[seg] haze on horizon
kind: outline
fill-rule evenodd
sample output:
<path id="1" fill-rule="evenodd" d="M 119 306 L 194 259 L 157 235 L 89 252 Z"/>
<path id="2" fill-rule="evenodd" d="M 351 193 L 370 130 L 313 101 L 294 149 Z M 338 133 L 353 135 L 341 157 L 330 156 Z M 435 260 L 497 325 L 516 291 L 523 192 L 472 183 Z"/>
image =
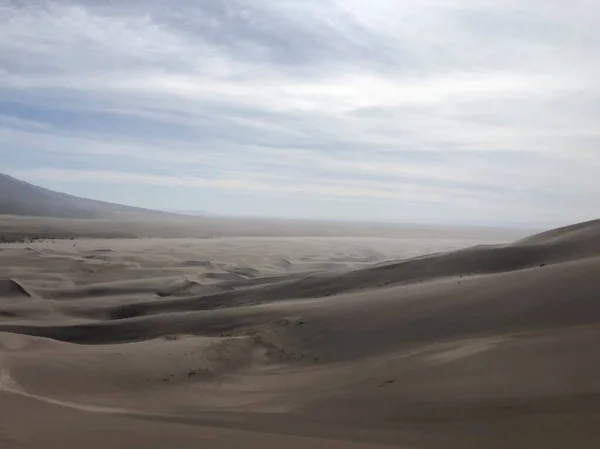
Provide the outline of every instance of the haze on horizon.
<path id="1" fill-rule="evenodd" d="M 539 226 L 548 227 L 596 218 L 600 166 L 598 116 L 600 109 L 600 4 L 590 0 L 567 2 L 555 0 L 426 0 L 403 2 L 392 0 L 241 0 L 165 1 L 6 1 L 0 8 L 0 171 L 43 187 L 90 198 L 161 210 L 200 210 L 215 214 L 376 221 Z"/>

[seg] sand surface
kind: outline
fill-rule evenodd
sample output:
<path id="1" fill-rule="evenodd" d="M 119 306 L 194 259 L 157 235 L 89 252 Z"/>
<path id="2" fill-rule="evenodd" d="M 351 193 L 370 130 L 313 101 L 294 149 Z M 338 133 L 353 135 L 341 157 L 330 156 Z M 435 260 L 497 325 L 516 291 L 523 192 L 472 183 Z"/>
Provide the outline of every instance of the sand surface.
<path id="1" fill-rule="evenodd" d="M 0 245 L 0 448 L 159 448 L 170 447 L 249 448 L 596 448 L 600 439 L 600 224 L 588 223 L 505 244 L 478 237 L 426 238 L 225 237 L 219 238 L 54 239 Z"/>

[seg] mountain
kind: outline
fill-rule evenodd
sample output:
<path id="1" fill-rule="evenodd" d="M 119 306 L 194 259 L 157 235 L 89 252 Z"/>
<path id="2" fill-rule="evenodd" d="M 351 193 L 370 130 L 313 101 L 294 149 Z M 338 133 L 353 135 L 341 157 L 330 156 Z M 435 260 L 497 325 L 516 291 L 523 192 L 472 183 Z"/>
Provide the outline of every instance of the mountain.
<path id="1" fill-rule="evenodd" d="M 112 219 L 116 218 L 125 219 L 141 219 L 178 217 L 178 215 L 170 213 L 157 211 L 83 198 L 43 188 L 0 173 L 0 214 L 7 215 L 38 216 L 44 217 L 90 219 Z"/>

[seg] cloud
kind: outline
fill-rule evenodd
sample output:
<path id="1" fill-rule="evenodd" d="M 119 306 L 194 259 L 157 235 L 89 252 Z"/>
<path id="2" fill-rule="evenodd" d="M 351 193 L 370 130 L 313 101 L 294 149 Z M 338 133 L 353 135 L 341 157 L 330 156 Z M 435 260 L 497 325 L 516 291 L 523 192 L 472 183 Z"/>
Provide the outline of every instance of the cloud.
<path id="1" fill-rule="evenodd" d="M 422 216 L 442 222 L 513 222 L 555 224 L 595 217 L 593 199 L 600 191 L 596 174 L 600 164 L 598 118 L 600 111 L 600 64 L 595 56 L 600 48 L 600 7 L 591 1 L 581 0 L 569 5 L 556 1 L 457 0 L 406 2 L 387 0 L 268 0 L 184 1 L 173 4 L 165 0 L 96 2 L 91 0 L 22 1 L 0 5 L 0 151 L 6 171 L 46 185 L 59 182 L 74 193 L 86 183 L 100 199 L 105 185 L 116 182 L 125 189 L 159 187 L 251 195 L 256 202 L 279 196 L 305 198 L 297 216 L 315 216 L 323 211 L 316 203 L 325 197 L 332 201 L 356 201 L 356 209 L 342 211 L 348 219 L 367 219 L 374 203 L 400 211 L 388 219 L 419 220 Z M 185 208 L 211 209 L 210 197 Z M 427 214 L 409 212 L 417 204 Z"/>

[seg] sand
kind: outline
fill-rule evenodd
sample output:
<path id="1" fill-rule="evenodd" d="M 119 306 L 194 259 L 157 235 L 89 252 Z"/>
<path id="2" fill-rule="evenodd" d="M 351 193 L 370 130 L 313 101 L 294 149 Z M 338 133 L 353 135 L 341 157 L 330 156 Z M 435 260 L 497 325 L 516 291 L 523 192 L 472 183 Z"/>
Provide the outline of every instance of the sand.
<path id="1" fill-rule="evenodd" d="M 600 440 L 600 354 L 597 347 L 600 335 L 600 223 L 591 222 L 504 244 L 482 234 L 399 238 L 333 237 L 99 238 L 54 239 L 0 244 L 0 448 L 161 448 L 165 447 L 256 448 L 595 448 Z M 26 218 L 23 229 L 41 222 Z"/>

